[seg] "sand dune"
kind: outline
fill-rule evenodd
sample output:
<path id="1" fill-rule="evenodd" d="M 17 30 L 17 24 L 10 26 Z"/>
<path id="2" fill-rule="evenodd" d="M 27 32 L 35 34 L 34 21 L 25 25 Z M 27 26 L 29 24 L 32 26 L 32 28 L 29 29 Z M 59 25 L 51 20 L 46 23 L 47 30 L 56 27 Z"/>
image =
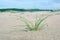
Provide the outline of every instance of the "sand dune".
<path id="1" fill-rule="evenodd" d="M 60 40 L 60 14 L 59 16 L 60 12 L 19 12 L 14 13 L 10 12 L 2 12 L 4 13 L 0 13 L 0 40 Z M 55 14 L 56 13 L 56 15 L 51 16 L 46 19 L 45 22 L 45 24 L 46 22 L 48 26 L 46 26 L 42 29 L 37 31 L 29 31 L 27 32 L 19 31 L 25 28 L 25 24 L 21 21 L 20 22 L 19 16 L 22 16 L 26 18 L 33 23 L 34 23 L 36 15 L 39 17 L 43 17 L 43 16 L 51 14 L 51 13 Z"/>

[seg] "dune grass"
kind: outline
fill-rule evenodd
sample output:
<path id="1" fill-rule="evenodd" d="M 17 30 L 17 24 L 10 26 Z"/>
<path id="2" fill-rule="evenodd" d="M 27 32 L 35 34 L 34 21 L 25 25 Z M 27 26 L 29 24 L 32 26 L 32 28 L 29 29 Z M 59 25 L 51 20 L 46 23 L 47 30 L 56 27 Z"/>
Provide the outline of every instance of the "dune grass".
<path id="1" fill-rule="evenodd" d="M 26 28 L 24 28 L 28 31 L 35 31 L 39 30 L 46 25 L 42 22 L 50 16 L 52 15 L 50 14 L 48 15 L 38 19 L 36 17 L 36 20 L 34 24 L 33 24 L 28 20 L 24 17 L 20 16 L 20 20 L 26 24 Z"/>

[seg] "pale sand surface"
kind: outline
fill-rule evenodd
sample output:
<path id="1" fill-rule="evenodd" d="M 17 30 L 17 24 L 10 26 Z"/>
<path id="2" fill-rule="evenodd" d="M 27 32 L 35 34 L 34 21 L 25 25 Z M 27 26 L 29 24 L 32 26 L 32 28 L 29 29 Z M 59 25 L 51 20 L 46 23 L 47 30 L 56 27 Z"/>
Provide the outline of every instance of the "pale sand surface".
<path id="1" fill-rule="evenodd" d="M 21 13 L 18 12 L 14 13 L 6 12 L 4 13 L 0 13 L 0 40 L 60 40 L 60 15 L 59 15 L 60 12 L 33 12 L 35 13 L 31 12 L 19 12 Z M 44 16 L 52 13 L 57 13 L 59 14 L 55 15 L 49 17 L 44 21 L 46 22 L 48 26 L 46 26 L 42 29 L 37 31 L 27 31 L 29 32 L 19 31 L 25 28 L 25 24 L 21 21 L 20 22 L 19 16 L 22 16 L 26 18 L 33 23 L 34 23 L 34 22 L 36 15 L 39 17 L 40 17 L 42 16 L 40 15 Z M 42 14 L 43 14 L 44 15 L 42 15 Z"/>

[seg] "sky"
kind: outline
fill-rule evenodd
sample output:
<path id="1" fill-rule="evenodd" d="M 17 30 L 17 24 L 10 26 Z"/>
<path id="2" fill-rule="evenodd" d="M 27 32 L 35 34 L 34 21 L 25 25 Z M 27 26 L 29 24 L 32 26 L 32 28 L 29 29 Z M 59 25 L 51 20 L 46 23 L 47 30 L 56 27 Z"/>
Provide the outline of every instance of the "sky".
<path id="1" fill-rule="evenodd" d="M 20 8 L 23 9 L 21 8 L 26 9 L 60 9 L 60 0 L 0 0 L 0 8 Z"/>

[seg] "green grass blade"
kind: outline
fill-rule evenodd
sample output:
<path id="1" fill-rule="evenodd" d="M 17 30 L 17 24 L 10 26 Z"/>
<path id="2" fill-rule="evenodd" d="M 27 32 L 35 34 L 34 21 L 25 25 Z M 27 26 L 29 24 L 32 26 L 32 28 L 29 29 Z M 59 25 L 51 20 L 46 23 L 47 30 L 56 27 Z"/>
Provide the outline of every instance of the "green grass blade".
<path id="1" fill-rule="evenodd" d="M 46 19 L 51 15 L 49 15 L 44 17 L 43 18 L 36 21 L 35 24 L 35 28 L 38 29 L 39 25 Z"/>
<path id="2" fill-rule="evenodd" d="M 20 20 L 25 23 L 28 28 L 31 28 L 32 24 L 25 18 L 20 16 Z"/>

